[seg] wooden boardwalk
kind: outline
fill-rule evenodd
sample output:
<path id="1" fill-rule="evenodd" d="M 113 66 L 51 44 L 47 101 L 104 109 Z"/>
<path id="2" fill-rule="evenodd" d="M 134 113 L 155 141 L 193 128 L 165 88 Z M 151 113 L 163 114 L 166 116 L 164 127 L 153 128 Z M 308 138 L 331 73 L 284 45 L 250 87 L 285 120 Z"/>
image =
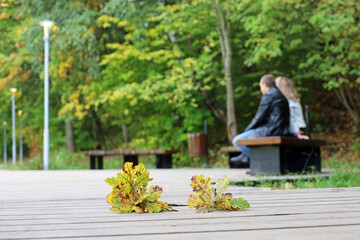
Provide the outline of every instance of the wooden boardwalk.
<path id="1" fill-rule="evenodd" d="M 267 190 L 258 188 L 230 187 L 229 191 L 236 197 L 242 197 L 248 200 L 251 206 L 248 210 L 236 212 L 215 212 L 203 214 L 199 214 L 185 205 L 191 190 L 189 186 L 191 175 L 202 173 L 216 180 L 224 175 L 236 181 L 246 178 L 244 169 L 155 169 L 150 171 L 150 177 L 155 179 L 150 183 L 161 185 L 165 191 L 160 199 L 174 205 L 178 212 L 166 212 L 154 214 L 116 214 L 111 212 L 104 198 L 112 189 L 103 181 L 108 177 L 115 176 L 118 171 L 114 170 L 52 171 L 10 171 L 0 170 L 0 239 L 139 239 L 287 239 L 360 239 L 360 188 L 315 189 L 287 190 Z"/>

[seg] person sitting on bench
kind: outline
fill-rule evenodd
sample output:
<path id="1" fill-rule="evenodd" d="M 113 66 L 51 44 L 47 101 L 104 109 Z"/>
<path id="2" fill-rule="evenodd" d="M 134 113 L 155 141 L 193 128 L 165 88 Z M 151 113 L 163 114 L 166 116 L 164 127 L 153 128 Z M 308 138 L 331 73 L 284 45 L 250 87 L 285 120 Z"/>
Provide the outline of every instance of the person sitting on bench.
<path id="1" fill-rule="evenodd" d="M 268 74 L 261 77 L 259 84 L 260 84 L 260 90 L 263 95 L 260 102 L 256 115 L 243 133 L 234 137 L 232 141 L 233 145 L 241 151 L 241 154 L 230 159 L 233 162 L 240 162 L 245 163 L 249 162 L 250 156 L 250 148 L 246 146 L 239 146 L 236 144 L 237 140 L 244 139 L 272 136 L 284 136 L 289 134 L 289 106 L 288 101 L 282 93 L 275 87 L 275 79 L 273 75 Z"/>
<path id="2" fill-rule="evenodd" d="M 300 103 L 300 99 L 298 97 L 296 89 L 290 79 L 286 78 L 287 77 L 280 76 L 275 79 L 275 82 L 276 86 L 283 94 L 288 100 L 289 104 L 290 112 L 289 133 L 294 136 L 295 136 L 300 139 L 309 139 L 309 137 L 305 135 L 303 135 L 301 130 L 299 129 L 302 128 L 306 128 L 306 124 L 304 118 L 302 108 Z"/>

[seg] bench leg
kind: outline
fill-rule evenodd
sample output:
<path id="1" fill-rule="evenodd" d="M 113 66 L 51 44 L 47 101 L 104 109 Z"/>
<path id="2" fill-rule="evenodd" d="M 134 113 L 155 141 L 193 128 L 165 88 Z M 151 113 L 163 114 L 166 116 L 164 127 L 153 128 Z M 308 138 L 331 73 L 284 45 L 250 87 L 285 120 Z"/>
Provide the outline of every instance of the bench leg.
<path id="1" fill-rule="evenodd" d="M 172 168 L 172 154 L 164 154 L 160 155 L 156 155 L 156 167 L 159 168 Z"/>
<path id="2" fill-rule="evenodd" d="M 261 146 L 257 147 L 250 147 L 250 167 L 251 171 L 250 171 L 252 175 L 257 174 L 277 174 L 281 173 L 280 164 L 280 151 L 279 146 Z"/>
<path id="3" fill-rule="evenodd" d="M 281 146 L 281 152 L 282 166 L 281 173 L 294 172 L 305 172 L 310 170 L 314 170 L 320 172 L 321 172 L 321 161 L 320 148 L 318 147 L 313 148 L 308 146 L 304 147 Z"/>
<path id="4" fill-rule="evenodd" d="M 90 156 L 90 169 L 95 169 L 95 156 Z"/>
<path id="5" fill-rule="evenodd" d="M 103 169 L 103 156 L 98 156 L 97 163 L 97 169 Z"/>
<path id="6" fill-rule="evenodd" d="M 321 172 L 321 163 L 320 148 L 318 147 L 314 148 L 310 147 L 282 146 L 277 145 L 273 146 L 266 146 L 250 147 L 251 155 L 250 166 L 252 174 L 283 174 L 299 172 L 300 173 L 314 169 L 319 172 Z"/>
<path id="7" fill-rule="evenodd" d="M 133 162 L 133 166 L 138 165 L 138 155 L 124 155 L 124 164 L 127 162 Z"/>
<path id="8" fill-rule="evenodd" d="M 317 148 L 313 148 L 313 150 L 312 154 L 313 154 L 310 159 L 308 167 L 312 168 L 313 167 L 314 167 L 316 171 L 321 172 L 321 156 L 320 147 L 315 147 Z"/>

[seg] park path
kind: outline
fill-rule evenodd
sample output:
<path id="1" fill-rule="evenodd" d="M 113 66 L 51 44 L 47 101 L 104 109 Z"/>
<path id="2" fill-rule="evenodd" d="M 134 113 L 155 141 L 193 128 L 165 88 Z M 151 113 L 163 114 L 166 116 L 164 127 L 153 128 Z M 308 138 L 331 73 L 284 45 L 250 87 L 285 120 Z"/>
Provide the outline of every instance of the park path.
<path id="1" fill-rule="evenodd" d="M 163 187 L 164 193 L 160 199 L 174 205 L 178 212 L 165 212 L 154 214 L 116 214 L 111 212 L 105 198 L 112 189 L 103 181 L 108 177 L 115 176 L 118 170 L 25 171 L 16 171 L 0 170 L 0 239 L 195 239 L 337 239 L 360 239 L 360 188 L 270 190 L 266 189 L 231 186 L 229 190 L 236 197 L 246 198 L 252 207 L 244 211 L 234 212 L 216 212 L 199 214 L 185 205 L 191 190 L 189 186 L 191 175 L 200 174 L 211 177 L 214 181 L 226 174 L 232 181 L 241 181 L 249 178 L 243 169 L 150 169 L 150 177 L 155 178 L 150 184 L 157 184 Z"/>

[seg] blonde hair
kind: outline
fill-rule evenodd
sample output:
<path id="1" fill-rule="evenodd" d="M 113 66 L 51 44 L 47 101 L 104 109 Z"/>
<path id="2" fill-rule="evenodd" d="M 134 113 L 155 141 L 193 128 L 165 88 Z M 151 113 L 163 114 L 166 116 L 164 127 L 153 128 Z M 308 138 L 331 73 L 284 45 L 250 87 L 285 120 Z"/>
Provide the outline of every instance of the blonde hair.
<path id="1" fill-rule="evenodd" d="M 286 78 L 287 77 L 280 76 L 275 79 L 275 82 L 276 86 L 283 94 L 288 100 L 290 99 L 296 102 L 299 102 L 299 100 L 297 92 L 293 84 L 290 79 Z"/>

